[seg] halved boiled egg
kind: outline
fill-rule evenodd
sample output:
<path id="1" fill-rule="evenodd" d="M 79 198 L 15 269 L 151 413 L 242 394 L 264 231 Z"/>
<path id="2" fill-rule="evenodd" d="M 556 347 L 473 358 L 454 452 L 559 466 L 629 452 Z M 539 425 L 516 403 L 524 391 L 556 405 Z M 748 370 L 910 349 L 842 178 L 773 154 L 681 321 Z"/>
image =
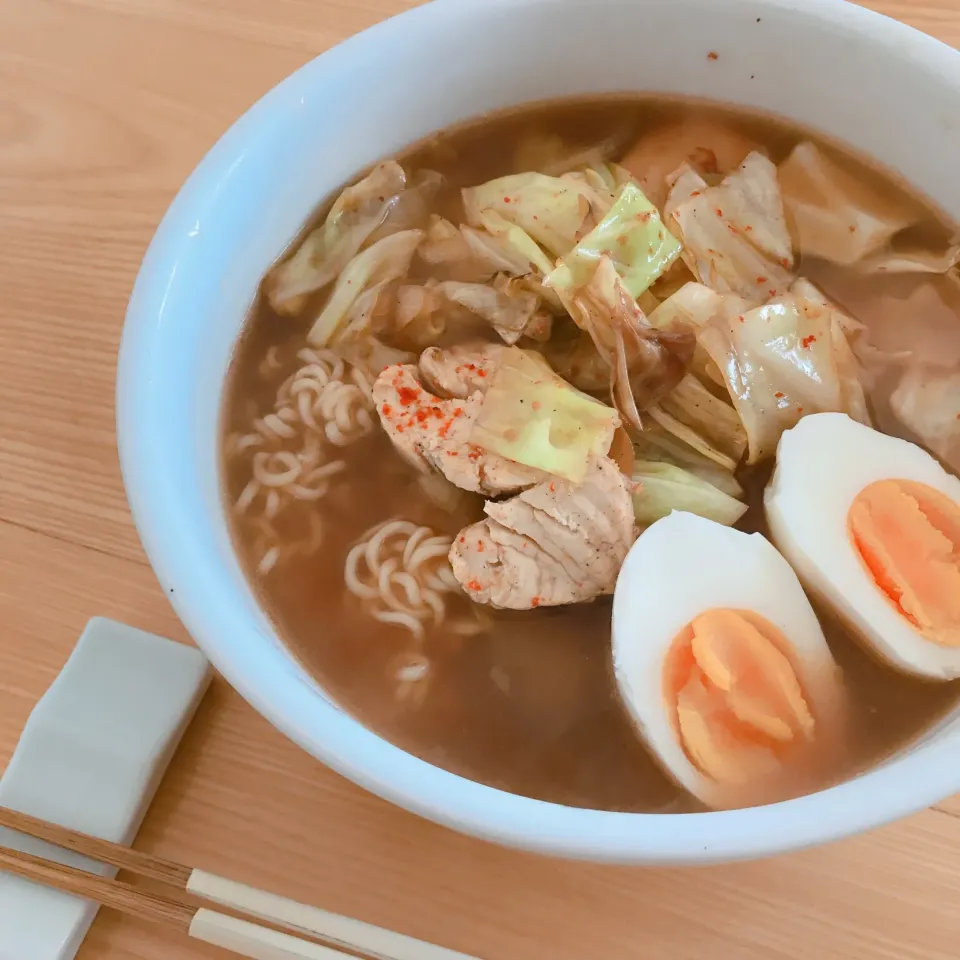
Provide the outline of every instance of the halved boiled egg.
<path id="1" fill-rule="evenodd" d="M 673 778 L 709 806 L 721 808 L 771 802 L 818 788 L 836 765 L 844 739 L 842 729 L 845 699 L 841 676 L 816 617 L 793 570 L 772 545 L 759 534 L 747 534 L 686 512 L 675 512 L 650 526 L 635 543 L 622 566 L 616 586 L 613 613 L 613 663 L 620 696 L 650 751 Z"/>
<path id="2" fill-rule="evenodd" d="M 903 672 L 939 680 L 960 678 L 960 480 L 948 473 L 931 455 L 912 443 L 880 433 L 841 414 L 829 413 L 808 416 L 782 436 L 778 449 L 777 466 L 764 498 L 772 538 L 809 588 L 833 609 L 870 651 Z"/>

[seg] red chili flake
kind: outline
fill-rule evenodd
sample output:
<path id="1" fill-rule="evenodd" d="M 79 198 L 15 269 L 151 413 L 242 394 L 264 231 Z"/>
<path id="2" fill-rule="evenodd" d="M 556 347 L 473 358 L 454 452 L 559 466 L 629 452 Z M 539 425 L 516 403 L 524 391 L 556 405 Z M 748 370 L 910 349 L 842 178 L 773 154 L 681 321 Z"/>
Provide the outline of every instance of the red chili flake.
<path id="1" fill-rule="evenodd" d="M 392 412 L 392 407 L 388 404 L 383 404 L 382 408 L 382 412 L 384 416 L 390 416 Z"/>
<path id="2" fill-rule="evenodd" d="M 549 486 L 550 493 L 551 492 L 555 492 L 555 483 L 551 482 Z"/>
<path id="3" fill-rule="evenodd" d="M 538 411 L 541 409 L 542 405 L 540 401 L 534 400 L 531 405 L 534 411 Z"/>
<path id="4" fill-rule="evenodd" d="M 797 408 L 797 412 L 798 414 L 802 414 L 804 409 L 802 406 L 798 406 Z"/>
<path id="5" fill-rule="evenodd" d="M 747 225 L 743 228 L 745 233 L 746 232 L 752 232 L 752 228 L 753 229 L 751 225 Z"/>
<path id="6" fill-rule="evenodd" d="M 404 426 L 401 424 L 396 424 L 396 429 L 398 433 L 403 433 L 404 431 Z"/>
<path id="7" fill-rule="evenodd" d="M 542 600 L 538 597 L 533 597 L 531 601 L 531 606 L 534 608 L 538 607 Z"/>
<path id="8" fill-rule="evenodd" d="M 478 540 L 476 549 L 478 553 L 482 553 L 486 550 L 482 540 Z"/>
<path id="9" fill-rule="evenodd" d="M 449 450 L 446 452 L 448 456 L 452 457 L 456 457 L 459 456 L 458 451 L 451 451 Z"/>
<path id="10" fill-rule="evenodd" d="M 784 257 L 786 258 L 782 258 L 780 262 L 783 267 L 788 268 L 789 268 L 790 264 L 790 262 L 789 258 Z"/>
<path id="11" fill-rule="evenodd" d="M 776 296 L 777 292 L 775 289 L 770 289 L 768 292 L 769 296 L 772 297 Z"/>
<path id="12" fill-rule="evenodd" d="M 707 58 L 712 61 L 718 61 L 719 55 L 716 51 L 712 51 L 708 53 Z"/>
<path id="13" fill-rule="evenodd" d="M 743 315 L 739 315 L 737 319 L 740 323 L 744 323 L 745 321 L 745 316 Z"/>
<path id="14" fill-rule="evenodd" d="M 463 416 L 464 412 L 463 408 L 457 407 L 453 413 L 453 417 L 457 418 Z"/>
<path id="15" fill-rule="evenodd" d="M 779 399 L 783 399 L 786 395 L 782 392 L 776 392 L 775 394 L 775 398 Z"/>
<path id="16" fill-rule="evenodd" d="M 402 405 L 409 406 L 417 401 L 421 392 L 419 389 L 406 386 L 400 386 L 397 391 L 399 399 Z"/>
<path id="17" fill-rule="evenodd" d="M 768 278 L 764 276 L 759 276 L 756 278 L 756 282 L 758 285 L 768 282 Z"/>
<path id="18" fill-rule="evenodd" d="M 810 335 L 804 337 L 801 341 L 801 346 L 808 349 L 817 339 L 816 335 Z"/>
<path id="19" fill-rule="evenodd" d="M 698 191 L 695 191 L 690 194 L 690 198 L 694 198 L 698 197 L 702 195 L 702 191 L 696 190 Z"/>
<path id="20" fill-rule="evenodd" d="M 473 591 L 480 591 L 482 588 L 481 584 L 476 580 L 472 580 L 467 584 L 467 588 Z"/>
<path id="21" fill-rule="evenodd" d="M 484 369 L 481 369 L 477 371 L 477 375 L 480 377 L 485 377 L 488 375 L 488 371 Z"/>
<path id="22" fill-rule="evenodd" d="M 471 371 L 472 372 L 477 370 L 477 365 L 471 362 L 464 365 L 466 369 Z"/>
<path id="23" fill-rule="evenodd" d="M 473 460 L 479 459 L 482 454 L 479 449 L 474 448 L 471 452 L 468 453 L 468 459 Z"/>
<path id="24" fill-rule="evenodd" d="M 715 212 L 718 217 L 723 217 L 723 212 L 721 208 L 717 207 L 716 209 L 715 207 Z"/>
<path id="25" fill-rule="evenodd" d="M 511 202 L 511 198 L 506 196 L 502 199 L 505 204 L 509 204 Z"/>
<path id="26" fill-rule="evenodd" d="M 738 232 L 737 228 L 732 224 L 728 223 L 727 225 L 730 232 L 736 235 Z"/>
<path id="27" fill-rule="evenodd" d="M 461 536 L 459 539 L 460 543 L 462 543 L 462 544 L 466 542 L 466 540 L 465 536 Z"/>

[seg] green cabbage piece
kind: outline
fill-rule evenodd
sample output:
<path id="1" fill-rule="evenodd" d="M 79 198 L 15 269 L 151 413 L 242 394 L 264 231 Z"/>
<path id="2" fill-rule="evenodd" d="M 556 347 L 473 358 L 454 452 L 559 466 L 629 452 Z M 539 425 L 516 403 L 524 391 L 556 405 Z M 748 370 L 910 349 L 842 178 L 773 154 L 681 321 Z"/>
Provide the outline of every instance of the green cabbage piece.
<path id="1" fill-rule="evenodd" d="M 637 523 L 642 526 L 647 526 L 677 510 L 693 513 L 727 526 L 732 526 L 743 516 L 747 509 L 746 505 L 695 474 L 674 465 L 662 462 L 639 461 L 634 464 L 632 479 L 641 485 L 633 495 L 634 512 Z"/>
<path id="2" fill-rule="evenodd" d="M 354 326 L 350 315 L 358 299 L 375 288 L 382 289 L 385 285 L 406 276 L 414 253 L 424 236 L 423 230 L 411 230 L 389 235 L 355 256 L 341 272 L 327 303 L 307 335 L 308 342 L 314 347 L 323 347 L 335 341 L 338 334 L 348 322 Z M 356 333 L 363 332 L 355 328 Z"/>
<path id="3" fill-rule="evenodd" d="M 509 224 L 521 231 L 555 257 L 560 257 L 573 247 L 589 210 L 589 204 L 575 183 L 561 178 L 531 172 L 507 176 L 461 191 L 468 223 L 475 227 L 482 227 L 495 234 L 505 233 L 504 224 Z M 531 259 L 540 269 L 540 264 Z"/>
<path id="4" fill-rule="evenodd" d="M 541 356 L 514 347 L 509 348 L 485 396 L 470 437 L 472 443 L 514 461 L 575 482 L 581 482 L 585 476 L 590 459 L 607 455 L 620 420 L 614 409 L 577 390 L 557 375 Z"/>
<path id="5" fill-rule="evenodd" d="M 719 465 L 715 462 L 652 421 L 634 443 L 635 460 L 670 464 L 696 476 L 734 498 L 739 499 L 744 496 L 744 489 L 737 479 L 732 468 Z"/>
<path id="6" fill-rule="evenodd" d="M 648 289 L 657 278 L 677 260 L 681 252 L 681 244 L 665 227 L 656 208 L 645 196 L 636 183 L 628 180 L 621 188 L 616 200 L 600 222 L 565 256 L 547 279 L 547 285 L 568 293 L 586 283 L 602 258 L 607 257 L 612 261 L 627 291 L 635 298 Z"/>

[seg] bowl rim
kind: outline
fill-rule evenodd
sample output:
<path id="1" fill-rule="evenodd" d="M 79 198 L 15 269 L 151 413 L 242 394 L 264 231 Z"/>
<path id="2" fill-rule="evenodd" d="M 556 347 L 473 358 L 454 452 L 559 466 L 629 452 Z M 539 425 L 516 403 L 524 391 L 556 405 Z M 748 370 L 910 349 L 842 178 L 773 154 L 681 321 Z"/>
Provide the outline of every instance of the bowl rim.
<path id="1" fill-rule="evenodd" d="M 264 717 L 306 751 L 352 781 L 396 805 L 451 828 L 512 847 L 573 858 L 636 864 L 700 864 L 761 857 L 840 839 L 918 811 L 960 789 L 955 739 L 943 736 L 856 778 L 815 794 L 762 807 L 696 814 L 630 813 L 574 808 L 508 793 L 435 767 L 386 741 L 318 694 L 316 690 L 285 667 L 280 654 L 253 667 L 231 651 L 234 637 L 256 632 L 244 613 L 205 603 L 202 572 L 195 581 L 183 586 L 184 555 L 194 556 L 193 544 L 169 537 L 171 527 L 185 526 L 184 508 L 169 489 L 151 482 L 151 472 L 161 466 L 140 428 L 160 415 L 141 373 L 149 366 L 152 340 L 162 324 L 167 289 L 176 275 L 178 260 L 189 255 L 184 243 L 200 207 L 278 106 L 298 99 L 319 71 L 337 59 L 363 57 L 365 48 L 416 28 L 421 19 L 451 19 L 520 0 L 436 0 L 377 24 L 317 57 L 282 81 L 238 119 L 199 163 L 168 209 L 147 251 L 129 304 L 117 366 L 117 433 L 122 472 L 133 517 L 147 556 L 178 616 L 221 674 Z M 921 58 L 942 68 L 960 92 L 960 53 L 913 28 L 842 0 L 805 0 L 802 13 L 851 30 L 893 57 Z M 795 0 L 758 0 L 769 7 L 796 12 Z M 725 0 L 731 8 L 746 0 Z"/>

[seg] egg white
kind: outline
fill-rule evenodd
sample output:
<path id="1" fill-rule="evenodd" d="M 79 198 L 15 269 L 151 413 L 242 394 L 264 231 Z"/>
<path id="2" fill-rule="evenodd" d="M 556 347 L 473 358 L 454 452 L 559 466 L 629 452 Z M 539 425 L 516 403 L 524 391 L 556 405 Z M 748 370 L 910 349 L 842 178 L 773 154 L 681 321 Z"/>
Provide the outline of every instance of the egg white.
<path id="1" fill-rule="evenodd" d="M 747 534 L 686 512 L 675 512 L 651 525 L 632 547 L 620 571 L 614 596 L 612 633 L 614 674 L 622 701 L 651 753 L 678 783 L 710 806 L 749 805 L 769 800 L 769 783 L 737 788 L 724 787 L 707 777 L 689 760 L 673 727 L 664 697 L 663 665 L 673 640 L 699 614 L 717 608 L 752 611 L 773 624 L 792 645 L 792 661 L 819 730 L 839 732 L 844 701 L 841 677 L 818 621 L 794 571 L 773 546 L 760 534 Z"/>
<path id="2" fill-rule="evenodd" d="M 906 620 L 874 582 L 848 535 L 847 518 L 854 499 L 868 484 L 887 479 L 910 480 L 925 484 L 960 504 L 960 480 L 946 472 L 935 459 L 915 444 L 877 432 L 839 413 L 809 415 L 780 438 L 776 469 L 765 494 L 766 515 L 773 540 L 811 592 L 823 600 L 871 652 L 899 670 L 938 681 L 960 677 L 960 648 L 945 647 L 924 637 Z"/>

